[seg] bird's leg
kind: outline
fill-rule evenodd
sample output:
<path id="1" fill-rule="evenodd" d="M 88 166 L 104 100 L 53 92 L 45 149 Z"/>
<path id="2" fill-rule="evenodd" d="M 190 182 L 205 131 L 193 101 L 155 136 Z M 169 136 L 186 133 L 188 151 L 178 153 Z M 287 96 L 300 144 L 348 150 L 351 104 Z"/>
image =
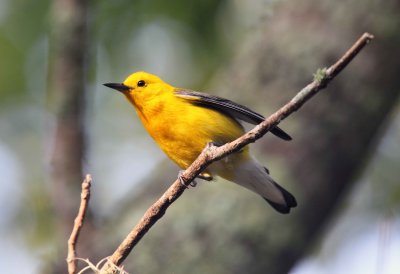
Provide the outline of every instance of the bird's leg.
<path id="1" fill-rule="evenodd" d="M 202 179 L 202 180 L 211 181 L 213 180 L 213 176 L 210 173 L 206 172 L 202 172 L 196 177 Z M 184 171 L 182 170 L 180 170 L 178 175 L 178 179 L 179 179 L 182 185 L 188 188 L 188 185 L 185 180 L 182 175 Z M 224 144 L 220 142 L 209 142 L 206 147 L 210 147 L 214 146 L 218 147 Z M 197 183 L 194 179 L 189 185 L 190 186 L 194 187 L 198 184 Z"/>
<path id="2" fill-rule="evenodd" d="M 178 174 L 178 178 L 181 184 L 187 188 L 188 188 L 188 184 L 186 182 L 185 178 L 183 176 L 183 172 L 185 171 L 181 170 L 180 170 Z M 195 187 L 197 184 L 198 183 L 193 180 L 189 185 L 190 186 Z"/>

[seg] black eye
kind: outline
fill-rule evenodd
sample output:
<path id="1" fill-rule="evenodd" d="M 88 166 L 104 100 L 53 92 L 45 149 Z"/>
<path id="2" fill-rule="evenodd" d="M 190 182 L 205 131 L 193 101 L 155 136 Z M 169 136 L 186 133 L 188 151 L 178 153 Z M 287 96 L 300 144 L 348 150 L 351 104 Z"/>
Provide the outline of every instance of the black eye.
<path id="1" fill-rule="evenodd" d="M 144 80 L 140 80 L 137 82 L 137 85 L 138 87 L 142 87 L 146 85 L 146 82 Z"/>

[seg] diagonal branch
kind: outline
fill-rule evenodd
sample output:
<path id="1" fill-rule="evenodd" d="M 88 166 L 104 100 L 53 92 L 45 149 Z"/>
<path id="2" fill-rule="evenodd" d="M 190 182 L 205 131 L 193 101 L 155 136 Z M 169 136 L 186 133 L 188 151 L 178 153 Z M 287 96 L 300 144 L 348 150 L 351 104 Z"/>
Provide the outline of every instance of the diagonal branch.
<path id="1" fill-rule="evenodd" d="M 181 178 L 188 184 L 194 180 L 203 170 L 213 162 L 218 160 L 240 150 L 245 146 L 256 141 L 268 132 L 269 130 L 298 109 L 313 96 L 328 85 L 333 78 L 339 74 L 353 59 L 374 37 L 368 33 L 364 33 L 354 44 L 337 62 L 327 69 L 320 69 L 314 76 L 314 80 L 304 88 L 289 102 L 261 123 L 245 134 L 237 139 L 220 147 L 216 147 L 212 145 L 208 145 L 190 167 L 181 174 Z M 102 269 L 100 273 L 116 273 L 113 269 L 113 265 L 120 266 L 135 246 L 147 232 L 165 213 L 167 209 L 174 201 L 180 197 L 186 188 L 181 184 L 178 178 L 162 196 L 149 208 L 136 226 L 132 230 L 112 255 Z"/>

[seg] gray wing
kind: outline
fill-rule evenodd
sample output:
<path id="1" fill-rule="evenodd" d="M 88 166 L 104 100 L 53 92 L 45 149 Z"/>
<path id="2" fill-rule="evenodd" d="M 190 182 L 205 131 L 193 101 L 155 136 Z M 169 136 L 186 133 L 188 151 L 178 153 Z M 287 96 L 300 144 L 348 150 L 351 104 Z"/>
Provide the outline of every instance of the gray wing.
<path id="1" fill-rule="evenodd" d="M 234 118 L 256 125 L 260 123 L 266 119 L 263 116 L 253 111 L 246 107 L 229 100 L 219 97 L 199 92 L 187 90 L 182 89 L 175 92 L 177 96 L 188 100 L 195 105 L 206 107 L 220 111 Z M 285 132 L 277 126 L 276 126 L 270 130 L 271 133 L 280 138 L 284 140 L 291 140 L 292 138 Z"/>

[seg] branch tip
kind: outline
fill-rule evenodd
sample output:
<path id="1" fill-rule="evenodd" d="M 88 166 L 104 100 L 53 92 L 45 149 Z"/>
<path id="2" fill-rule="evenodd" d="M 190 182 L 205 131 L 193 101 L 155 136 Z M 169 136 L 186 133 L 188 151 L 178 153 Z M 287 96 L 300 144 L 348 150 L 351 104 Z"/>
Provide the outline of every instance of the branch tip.
<path id="1" fill-rule="evenodd" d="M 74 221 L 74 225 L 70 236 L 68 240 L 68 253 L 66 261 L 67 261 L 68 271 L 69 274 L 75 274 L 77 266 L 76 265 L 77 254 L 76 251 L 76 246 L 81 229 L 83 225 L 84 220 L 87 210 L 90 197 L 90 190 L 92 179 L 91 175 L 87 174 L 83 182 L 82 181 L 81 201 L 77 216 Z"/>
<path id="2" fill-rule="evenodd" d="M 367 43 L 371 42 L 371 39 L 372 41 L 375 37 L 373 34 L 366 32 L 363 34 L 363 38 L 367 40 L 366 41 Z"/>

